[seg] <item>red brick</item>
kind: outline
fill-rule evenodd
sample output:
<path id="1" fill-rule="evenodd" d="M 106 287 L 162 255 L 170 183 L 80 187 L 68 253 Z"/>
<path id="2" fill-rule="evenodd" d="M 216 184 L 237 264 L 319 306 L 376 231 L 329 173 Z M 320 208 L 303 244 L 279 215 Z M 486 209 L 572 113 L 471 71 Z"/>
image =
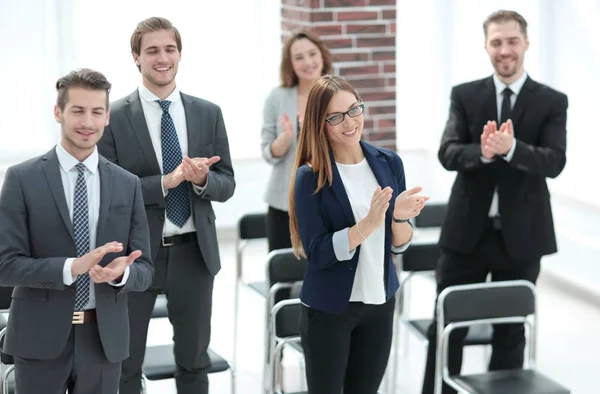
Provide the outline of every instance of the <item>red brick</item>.
<path id="1" fill-rule="evenodd" d="M 348 11 L 344 12 L 337 12 L 337 19 L 338 21 L 367 20 L 374 20 L 378 19 L 378 12 L 374 11 L 373 12 L 369 11 L 363 11 L 359 12 L 353 11 Z"/>
<path id="2" fill-rule="evenodd" d="M 317 9 L 321 7 L 321 0 L 311 0 L 310 3 L 311 8 L 313 9 Z"/>
<path id="3" fill-rule="evenodd" d="M 313 22 L 329 22 L 334 20 L 334 16 L 333 12 L 329 11 L 317 11 L 313 10 L 310 15 L 312 23 Z"/>
<path id="4" fill-rule="evenodd" d="M 310 14 L 308 10 L 302 10 L 292 9 L 288 7 L 283 6 L 282 9 L 282 15 L 281 13 L 282 18 L 291 20 L 292 21 L 304 21 L 309 22 L 310 20 Z"/>
<path id="5" fill-rule="evenodd" d="M 364 6 L 366 5 L 366 1 L 364 0 L 324 0 L 324 7 L 359 7 Z"/>
<path id="6" fill-rule="evenodd" d="M 282 32 L 291 32 L 298 29 L 305 29 L 309 26 L 305 23 L 300 23 L 287 21 L 283 21 L 282 20 L 281 25 Z"/>
<path id="7" fill-rule="evenodd" d="M 343 38 L 329 39 L 326 37 L 324 37 L 323 40 L 327 46 L 331 49 L 347 49 L 352 48 L 352 44 L 353 42 L 352 38 Z"/>
<path id="8" fill-rule="evenodd" d="M 339 68 L 340 75 L 346 76 L 367 75 L 379 75 L 379 65 L 370 65 L 368 66 L 342 67 Z"/>
<path id="9" fill-rule="evenodd" d="M 370 133 L 369 132 L 369 137 L 370 141 L 396 140 L 395 139 L 396 135 L 396 131 L 380 131 L 377 129 Z"/>
<path id="10" fill-rule="evenodd" d="M 388 60 L 395 60 L 396 56 L 396 55 L 395 51 L 374 51 L 373 53 L 372 51 L 372 56 L 373 60 L 377 61 Z"/>
<path id="11" fill-rule="evenodd" d="M 390 78 L 386 78 L 385 86 L 390 87 L 395 87 L 396 85 L 396 78 L 394 77 Z"/>
<path id="12" fill-rule="evenodd" d="M 379 34 L 386 33 L 387 29 L 385 24 L 348 24 L 346 27 L 346 34 Z"/>
<path id="13" fill-rule="evenodd" d="M 380 119 L 377 121 L 378 127 L 379 128 L 394 128 L 396 127 L 396 123 L 395 118 L 391 119 Z"/>
<path id="14" fill-rule="evenodd" d="M 314 33 L 321 37 L 323 36 L 332 35 L 342 35 L 342 25 L 338 24 L 334 24 L 332 25 L 323 25 L 313 26 L 311 29 Z"/>
<path id="15" fill-rule="evenodd" d="M 390 24 L 388 26 L 388 33 L 396 33 L 396 22 L 394 22 Z"/>
<path id="16" fill-rule="evenodd" d="M 367 108 L 368 115 L 387 114 L 395 114 L 396 108 L 394 104 L 394 106 L 386 105 L 382 106 L 374 105 L 372 106 L 367 106 L 366 110 Z"/>
<path id="17" fill-rule="evenodd" d="M 359 77 L 357 78 L 347 78 L 352 85 L 354 87 L 359 90 L 362 89 L 382 88 L 386 86 L 386 79 L 378 77 L 369 78 L 365 78 Z"/>
<path id="18" fill-rule="evenodd" d="M 380 37 L 376 38 L 357 38 L 357 47 L 361 48 L 362 47 L 395 47 L 395 37 Z"/>
<path id="19" fill-rule="evenodd" d="M 333 61 L 336 63 L 347 62 L 362 61 L 366 61 L 370 60 L 369 53 L 363 52 L 346 52 L 344 53 L 339 53 L 333 54 Z"/>
<path id="20" fill-rule="evenodd" d="M 374 126 L 374 120 L 370 119 L 365 119 L 364 121 L 363 130 L 366 129 L 372 129 Z"/>
<path id="21" fill-rule="evenodd" d="M 383 6 L 387 5 L 392 6 L 396 6 L 396 0 L 369 0 L 369 4 L 367 5 L 374 6 Z"/>
<path id="22" fill-rule="evenodd" d="M 395 73 L 396 69 L 395 64 L 385 64 L 384 66 L 383 64 L 383 69 L 384 73 Z"/>
<path id="23" fill-rule="evenodd" d="M 394 91 L 376 91 L 378 92 L 374 92 L 364 93 L 360 96 L 365 102 L 384 101 L 396 100 L 396 92 Z"/>
<path id="24" fill-rule="evenodd" d="M 389 20 L 396 20 L 396 10 L 383 10 L 382 13 L 382 19 Z"/>

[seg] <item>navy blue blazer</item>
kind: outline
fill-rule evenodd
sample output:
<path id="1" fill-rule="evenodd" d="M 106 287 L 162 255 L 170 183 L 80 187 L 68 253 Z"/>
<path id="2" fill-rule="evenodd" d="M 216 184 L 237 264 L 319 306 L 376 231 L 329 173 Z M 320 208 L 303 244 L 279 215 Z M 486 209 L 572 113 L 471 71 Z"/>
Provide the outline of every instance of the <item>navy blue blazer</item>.
<path id="1" fill-rule="evenodd" d="M 360 252 L 360 244 L 350 260 L 342 261 L 337 260 L 333 247 L 332 238 L 334 233 L 356 224 L 347 194 L 332 155 L 331 156 L 333 181 L 331 186 L 326 185 L 316 194 L 318 175 L 306 163 L 297 170 L 294 189 L 296 212 L 300 237 L 306 254 L 308 263 L 301 292 L 301 301 L 311 307 L 328 313 L 339 314 L 346 309 L 350 298 Z M 363 152 L 381 188 L 389 186 L 393 189 L 393 195 L 385 219 L 385 232 L 384 281 L 387 301 L 391 298 L 399 287 L 399 283 L 392 257 L 392 234 L 391 230 L 393 210 L 393 202 L 398 195 L 406 189 L 403 162 L 393 150 L 375 147 L 361 140 Z"/>

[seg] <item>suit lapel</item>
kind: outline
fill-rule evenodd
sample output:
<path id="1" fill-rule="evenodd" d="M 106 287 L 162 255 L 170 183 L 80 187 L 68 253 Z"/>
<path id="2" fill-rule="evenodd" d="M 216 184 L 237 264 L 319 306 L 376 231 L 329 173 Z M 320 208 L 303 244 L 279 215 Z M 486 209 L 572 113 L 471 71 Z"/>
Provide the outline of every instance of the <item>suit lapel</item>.
<path id="1" fill-rule="evenodd" d="M 73 225 L 69 213 L 66 199 L 60 172 L 58 158 L 54 149 L 43 156 L 43 167 L 46 178 L 53 197 L 64 223 L 72 239 L 74 240 Z"/>
<path id="2" fill-rule="evenodd" d="M 498 117 L 497 102 L 496 91 L 492 76 L 486 79 L 484 81 L 485 90 L 484 88 L 484 106 L 486 115 L 488 120 L 495 120 L 499 128 L 500 125 Z"/>
<path id="3" fill-rule="evenodd" d="M 368 163 L 378 182 L 382 189 L 389 186 L 393 189 L 394 193 L 397 195 L 401 191 L 396 190 L 396 186 L 391 174 L 389 166 L 382 154 L 374 147 L 362 141 L 361 142 L 361 146 L 362 148 Z M 386 213 L 386 217 L 390 215 L 393 210 L 393 198 L 390 202 L 390 207 Z"/>
<path id="4" fill-rule="evenodd" d="M 100 204 L 97 228 L 96 245 L 99 246 L 105 243 L 102 238 L 109 210 L 113 187 L 113 176 L 110 164 L 108 161 L 101 157 L 100 158 L 98 169 L 99 169 L 100 185 Z"/>
<path id="5" fill-rule="evenodd" d="M 531 78 L 527 77 L 527 78 L 517 97 L 512 113 L 511 117 L 516 131 L 516 126 L 520 120 L 528 103 L 533 99 L 534 93 L 535 83 Z"/>
<path id="6" fill-rule="evenodd" d="M 350 205 L 349 199 L 339 173 L 332 150 L 330 152 L 330 159 L 332 167 L 332 188 L 333 192 L 341 207 L 343 212 L 346 217 L 347 221 L 353 225 L 355 223 L 355 219 Z"/>
<path id="7" fill-rule="evenodd" d="M 188 143 L 188 156 L 192 158 L 195 157 L 203 157 L 203 153 L 199 149 L 207 143 L 204 139 L 204 133 L 202 132 L 203 128 L 201 126 L 203 121 L 202 116 L 202 107 L 197 103 L 193 97 L 180 92 L 185 112 Z"/>
<path id="8" fill-rule="evenodd" d="M 163 173 L 158 163 L 150 135 L 144 115 L 138 91 L 136 89 L 128 98 L 125 107 L 125 111 L 133 128 L 134 134 L 148 163 L 155 173 Z"/>

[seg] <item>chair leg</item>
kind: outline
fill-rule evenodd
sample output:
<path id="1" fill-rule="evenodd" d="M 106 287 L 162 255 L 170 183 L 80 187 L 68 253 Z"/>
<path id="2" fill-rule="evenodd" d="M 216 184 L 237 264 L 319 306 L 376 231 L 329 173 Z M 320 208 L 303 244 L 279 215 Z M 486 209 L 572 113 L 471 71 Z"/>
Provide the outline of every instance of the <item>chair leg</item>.
<path id="1" fill-rule="evenodd" d="M 2 393 L 4 394 L 8 394 L 9 392 L 9 379 L 10 375 L 14 370 L 14 365 L 10 365 L 3 374 L 2 377 Z"/>
<path id="2" fill-rule="evenodd" d="M 231 392 L 231 394 L 235 394 L 236 390 L 236 375 L 234 366 L 230 363 L 228 363 L 230 372 Z"/>

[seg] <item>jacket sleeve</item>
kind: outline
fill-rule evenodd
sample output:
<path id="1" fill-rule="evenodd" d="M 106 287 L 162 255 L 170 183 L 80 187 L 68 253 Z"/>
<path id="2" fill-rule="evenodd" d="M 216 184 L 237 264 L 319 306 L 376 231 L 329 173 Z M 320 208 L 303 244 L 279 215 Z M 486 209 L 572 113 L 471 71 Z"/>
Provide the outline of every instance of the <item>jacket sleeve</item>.
<path id="1" fill-rule="evenodd" d="M 282 114 L 279 113 L 279 102 L 280 98 L 278 94 L 277 95 L 278 89 L 274 89 L 265 100 L 263 110 L 263 120 L 261 132 L 261 151 L 263 159 L 269 164 L 274 165 L 278 163 L 282 160 L 283 156 L 279 157 L 273 157 L 271 150 L 271 145 L 275 140 L 278 137 L 277 132 L 278 119 Z"/>

